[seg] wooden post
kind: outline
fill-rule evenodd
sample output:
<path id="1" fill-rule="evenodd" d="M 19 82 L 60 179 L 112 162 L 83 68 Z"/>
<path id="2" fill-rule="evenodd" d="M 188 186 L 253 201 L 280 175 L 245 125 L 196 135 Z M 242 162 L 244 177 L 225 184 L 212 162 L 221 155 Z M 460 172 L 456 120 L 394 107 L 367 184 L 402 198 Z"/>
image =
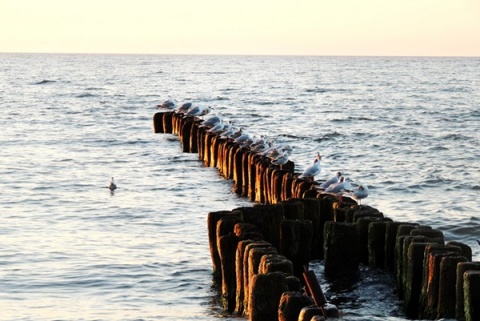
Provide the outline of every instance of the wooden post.
<path id="1" fill-rule="evenodd" d="M 217 246 L 217 234 L 216 230 L 217 226 L 217 223 L 222 217 L 233 214 L 231 211 L 218 211 L 216 212 L 212 212 L 208 213 L 207 218 L 208 235 L 210 252 L 212 260 L 213 275 L 216 280 L 221 280 L 221 264 Z"/>
<path id="2" fill-rule="evenodd" d="M 298 292 L 290 292 L 292 291 L 283 293 L 280 300 L 278 321 L 298 321 L 299 316 L 301 311 L 304 307 L 313 305 L 314 303 L 313 299 L 310 297 Z"/>
<path id="3" fill-rule="evenodd" d="M 325 223 L 325 254 L 324 258 L 325 270 L 325 276 L 334 278 L 358 273 L 359 263 L 359 258 L 358 254 L 359 250 L 359 239 L 358 232 L 354 224 L 351 223 L 337 222 L 330 221 Z"/>
<path id="4" fill-rule="evenodd" d="M 244 314 L 248 314 L 249 291 L 250 282 L 249 275 L 249 259 L 250 251 L 254 249 L 255 248 L 272 248 L 271 244 L 267 242 L 263 241 L 258 241 L 260 242 L 256 242 L 246 245 L 243 257 L 244 261 L 243 262 L 243 273 L 244 287 L 243 285 L 244 293 L 244 301 L 243 305 L 244 309 Z"/>
<path id="5" fill-rule="evenodd" d="M 222 301 L 224 309 L 230 312 L 230 313 L 234 311 L 236 302 L 236 284 L 235 263 L 235 259 L 236 249 L 238 244 L 241 239 L 233 234 L 229 234 L 220 237 L 218 244 L 221 262 L 222 280 Z"/>
<path id="6" fill-rule="evenodd" d="M 415 238 L 412 238 L 412 243 L 408 244 L 407 258 L 406 273 L 404 285 L 404 295 L 405 309 L 406 313 L 409 318 L 417 318 L 419 311 L 419 302 L 422 285 L 424 255 L 425 248 L 431 243 L 419 242 L 415 242 Z"/>
<path id="7" fill-rule="evenodd" d="M 439 288 L 438 299 L 437 314 L 436 319 L 447 318 L 455 318 L 456 298 L 456 275 L 457 265 L 461 262 L 467 262 L 467 258 L 463 256 L 452 256 L 450 257 L 445 257 L 441 260 L 440 267 Z"/>
<path id="8" fill-rule="evenodd" d="M 465 318 L 464 292 L 464 272 L 472 270 L 480 271 L 480 262 L 461 262 L 457 264 L 456 277 L 456 313 L 455 317 L 459 320 L 464 320 Z"/>
<path id="9" fill-rule="evenodd" d="M 480 291 L 477 289 L 480 289 L 480 271 L 466 271 L 464 274 L 464 287 L 465 321 L 476 321 L 480 320 Z"/>
<path id="10" fill-rule="evenodd" d="M 245 281 L 244 268 L 244 263 L 245 261 L 244 256 L 247 245 L 251 244 L 255 242 L 254 240 L 248 240 L 243 240 L 238 243 L 236 251 L 235 263 L 236 267 L 236 303 L 234 312 L 239 315 L 243 315 L 244 311 L 244 293 L 245 289 L 244 287 L 247 282 Z"/>
<path id="11" fill-rule="evenodd" d="M 368 234 L 368 248 L 369 266 L 373 268 L 385 269 L 385 258 L 386 254 L 385 252 L 386 232 L 387 220 L 381 220 L 383 221 L 373 222 L 369 225 Z"/>
<path id="12" fill-rule="evenodd" d="M 280 272 L 273 272 L 266 274 L 257 274 L 252 279 L 250 290 L 249 311 L 249 321 L 278 321 L 278 311 L 281 297 L 283 293 L 288 291 L 288 287 L 285 275 Z"/>
<path id="13" fill-rule="evenodd" d="M 293 265 L 294 275 L 300 278 L 303 272 L 303 266 L 309 264 L 313 234 L 312 222 L 308 220 L 284 220 L 281 222 L 280 233 L 280 243 L 279 252 L 292 262 Z"/>
<path id="14" fill-rule="evenodd" d="M 395 271 L 395 244 L 398 228 L 400 225 L 405 224 L 404 222 L 386 221 L 385 242 L 385 269 L 391 272 Z"/>

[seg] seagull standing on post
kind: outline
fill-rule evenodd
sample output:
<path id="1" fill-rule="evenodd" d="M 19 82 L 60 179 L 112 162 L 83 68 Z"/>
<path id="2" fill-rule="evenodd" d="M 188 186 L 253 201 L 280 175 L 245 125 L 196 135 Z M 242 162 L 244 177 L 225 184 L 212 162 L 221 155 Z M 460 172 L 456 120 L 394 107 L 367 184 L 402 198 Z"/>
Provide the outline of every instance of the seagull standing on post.
<path id="1" fill-rule="evenodd" d="M 303 173 L 298 177 L 301 178 L 308 178 L 312 181 L 313 181 L 315 176 L 319 174 L 321 170 L 321 165 L 320 160 L 321 162 L 321 157 L 320 153 L 317 153 L 317 155 L 314 160 L 314 163 L 306 168 Z"/>

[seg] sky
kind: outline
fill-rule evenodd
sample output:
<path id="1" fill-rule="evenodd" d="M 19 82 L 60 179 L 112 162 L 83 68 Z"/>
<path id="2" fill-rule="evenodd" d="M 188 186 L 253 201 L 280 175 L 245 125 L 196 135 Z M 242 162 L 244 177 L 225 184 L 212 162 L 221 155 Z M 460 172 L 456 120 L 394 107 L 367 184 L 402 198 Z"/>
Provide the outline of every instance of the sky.
<path id="1" fill-rule="evenodd" d="M 0 52 L 97 53 L 156 54 L 281 55 L 400 56 L 480 56 L 480 0 L 134 0 L 0 0 Z"/>

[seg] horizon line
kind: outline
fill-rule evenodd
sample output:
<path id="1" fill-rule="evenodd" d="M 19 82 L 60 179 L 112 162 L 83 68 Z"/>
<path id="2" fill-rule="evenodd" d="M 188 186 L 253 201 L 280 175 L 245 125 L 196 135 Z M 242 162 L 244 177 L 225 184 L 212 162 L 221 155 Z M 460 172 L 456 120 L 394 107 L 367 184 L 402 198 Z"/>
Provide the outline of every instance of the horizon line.
<path id="1" fill-rule="evenodd" d="M 480 55 L 407 55 L 378 55 L 374 54 L 364 55 L 328 54 L 323 55 L 319 54 L 247 54 L 243 53 L 239 54 L 215 53 L 201 53 L 197 54 L 189 53 L 131 53 L 97 52 L 52 52 L 18 51 L 6 52 L 0 51 L 0 54 L 47 54 L 56 55 L 54 54 L 63 55 L 116 55 L 161 56 L 239 56 L 252 57 L 256 56 L 261 57 L 330 57 L 369 57 L 373 58 L 377 57 L 380 58 L 384 57 L 395 58 L 480 58 Z"/>

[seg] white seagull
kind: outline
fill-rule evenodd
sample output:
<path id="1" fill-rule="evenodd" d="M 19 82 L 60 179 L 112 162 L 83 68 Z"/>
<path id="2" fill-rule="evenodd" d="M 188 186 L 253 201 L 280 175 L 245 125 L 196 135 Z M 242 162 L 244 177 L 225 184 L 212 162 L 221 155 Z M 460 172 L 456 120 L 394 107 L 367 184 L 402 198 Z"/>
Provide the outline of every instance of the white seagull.
<path id="1" fill-rule="evenodd" d="M 341 172 L 337 172 L 336 175 L 322 184 L 321 183 L 320 188 L 324 188 L 325 189 L 329 187 L 331 185 L 339 182 L 341 176 L 342 176 Z"/>
<path id="2" fill-rule="evenodd" d="M 314 160 L 314 163 L 306 168 L 303 172 L 299 177 L 300 178 L 308 178 L 312 181 L 313 181 L 315 176 L 319 174 L 321 170 L 321 157 L 320 153 L 317 153 L 317 155 Z"/>
<path id="3" fill-rule="evenodd" d="M 171 110 L 175 109 L 177 104 L 176 103 L 174 100 L 167 100 L 160 104 L 155 107 L 159 109 L 164 109 Z"/>
<path id="4" fill-rule="evenodd" d="M 192 102 L 186 102 L 179 106 L 176 110 L 177 113 L 186 113 L 192 106 L 193 105 Z"/>
<path id="5" fill-rule="evenodd" d="M 222 117 L 219 115 L 215 115 L 203 121 L 199 127 L 208 127 L 210 128 L 215 126 L 218 124 L 223 123 Z"/>
<path id="6" fill-rule="evenodd" d="M 340 192 L 344 190 L 350 190 L 352 189 L 351 182 L 350 178 L 346 177 L 346 178 L 340 181 L 329 186 L 325 191 L 326 192 L 336 193 Z"/>
<path id="7" fill-rule="evenodd" d="M 351 196 L 352 198 L 356 200 L 358 205 L 361 205 L 361 200 L 367 197 L 368 197 L 369 191 L 368 187 L 365 185 L 358 185 L 358 186 L 354 188 L 352 192 L 345 194 Z"/>
<path id="8" fill-rule="evenodd" d="M 289 159 L 288 158 L 288 154 L 286 153 L 282 153 L 284 154 L 278 157 L 273 160 L 272 159 L 272 164 L 276 165 L 280 165 L 280 169 L 282 169 L 283 165 L 287 164 Z"/>
<path id="9" fill-rule="evenodd" d="M 202 105 L 196 105 L 198 106 L 193 106 L 189 108 L 185 114 L 187 116 L 202 116 L 208 114 L 210 111 L 210 107 Z"/>

